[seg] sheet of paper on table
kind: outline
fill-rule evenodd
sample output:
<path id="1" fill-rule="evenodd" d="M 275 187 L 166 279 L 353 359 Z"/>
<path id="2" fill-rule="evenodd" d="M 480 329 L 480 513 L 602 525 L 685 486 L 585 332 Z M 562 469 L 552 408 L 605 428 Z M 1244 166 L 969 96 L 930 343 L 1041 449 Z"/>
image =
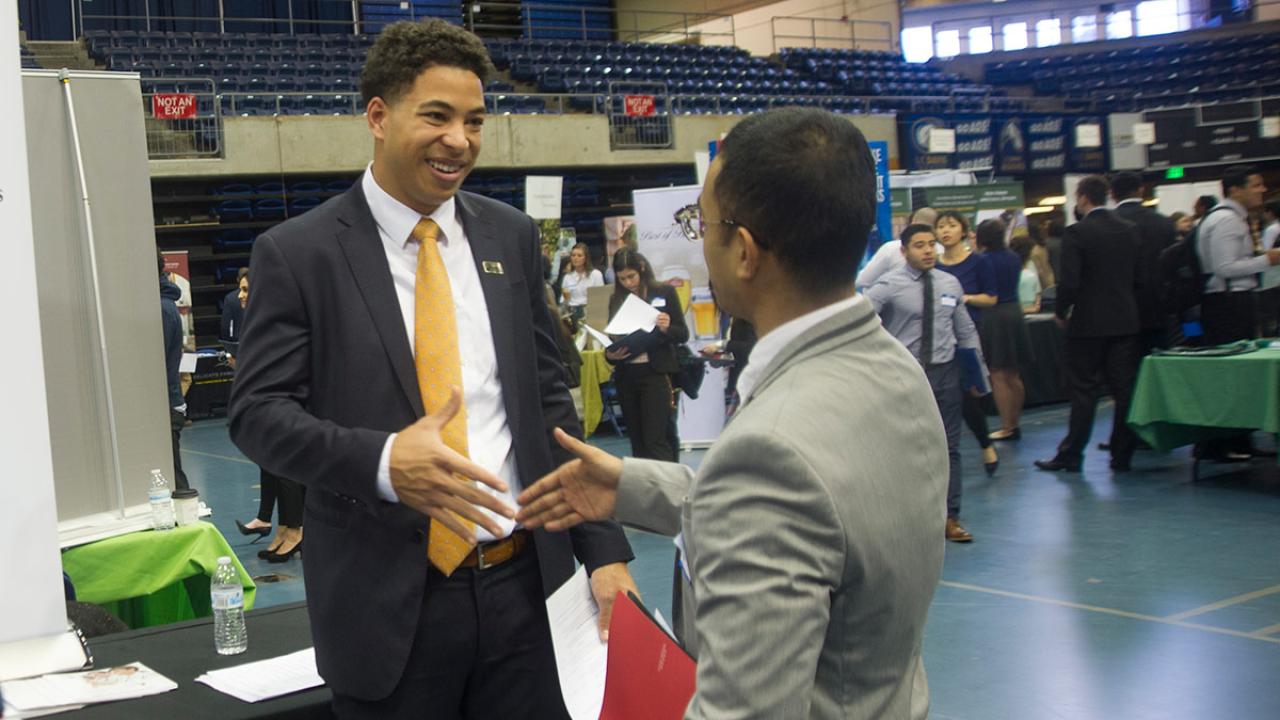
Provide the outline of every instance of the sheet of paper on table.
<path id="1" fill-rule="evenodd" d="M 38 710 L 22 711 L 15 708 L 6 702 L 2 708 L 4 720 L 28 720 L 35 718 L 82 709 L 86 705 L 73 705 L 44 708 Z"/>
<path id="2" fill-rule="evenodd" d="M 557 590 L 546 602 L 559 679 L 565 705 L 572 720 L 598 720 L 603 703 L 607 663 L 607 645 L 599 639 L 598 623 L 599 611 L 591 591 L 589 581 L 584 567 L 579 567 L 576 573 Z"/>
<path id="3" fill-rule="evenodd" d="M 652 331 L 656 325 L 657 318 L 661 311 L 645 302 L 633 294 L 628 294 L 623 304 L 605 329 L 605 333 L 611 335 L 628 335 L 638 330 L 642 330 L 646 332 Z"/>
<path id="4" fill-rule="evenodd" d="M 40 710 L 71 705 L 82 705 L 131 699 L 169 692 L 177 688 L 177 684 L 139 662 L 133 662 L 119 667 L 72 673 L 51 674 L 23 680 L 10 681 L 3 684 L 4 703 L 21 711 Z"/>
<path id="5" fill-rule="evenodd" d="M 583 324 L 582 327 L 585 332 L 585 336 L 589 336 L 593 340 L 598 343 L 601 349 L 609 347 L 613 341 L 607 336 L 589 325 Z"/>
<path id="6" fill-rule="evenodd" d="M 319 675 L 316 666 L 314 648 L 308 648 L 290 654 L 205 673 L 194 680 L 225 694 L 230 695 L 245 702 L 253 703 L 286 695 L 324 685 L 324 681 Z"/>

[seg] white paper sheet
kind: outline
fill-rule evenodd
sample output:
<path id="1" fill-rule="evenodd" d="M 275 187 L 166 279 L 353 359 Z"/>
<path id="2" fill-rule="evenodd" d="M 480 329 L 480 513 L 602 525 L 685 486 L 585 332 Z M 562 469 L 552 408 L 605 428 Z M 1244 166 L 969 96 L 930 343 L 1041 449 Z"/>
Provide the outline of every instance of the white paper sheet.
<path id="1" fill-rule="evenodd" d="M 531 217 L 537 219 L 561 219 L 562 198 L 564 177 L 560 176 L 526 176 L 525 201 L 527 214 Z"/>
<path id="2" fill-rule="evenodd" d="M 192 373 L 196 372 L 197 364 L 199 356 L 194 353 L 183 353 L 179 365 L 179 372 L 186 373 Z"/>
<path id="3" fill-rule="evenodd" d="M 44 675 L 34 678 L 3 683 L 4 703 L 21 711 L 37 710 L 72 705 L 81 705 L 130 699 L 168 692 L 178 687 L 176 683 L 138 662 L 133 662 L 119 667 L 72 673 Z"/>
<path id="4" fill-rule="evenodd" d="M 582 327 L 585 331 L 585 336 L 588 336 L 593 339 L 599 344 L 601 349 L 606 348 L 612 344 L 612 340 L 606 335 L 588 325 L 583 324 Z"/>
<path id="5" fill-rule="evenodd" d="M 324 681 L 319 675 L 316 667 L 314 647 L 286 655 L 209 672 L 194 679 L 222 693 L 250 703 L 282 696 L 324 685 Z"/>
<path id="6" fill-rule="evenodd" d="M 661 311 L 645 302 L 634 294 L 628 294 L 624 302 L 613 319 L 605 329 L 605 333 L 611 335 L 627 335 L 639 330 L 652 331 L 656 325 L 657 318 Z"/>
<path id="7" fill-rule="evenodd" d="M 589 580 L 584 567 L 579 567 L 577 572 L 547 600 L 547 611 L 556 659 L 559 679 L 565 705 L 572 720 L 598 720 L 603 702 L 607 663 L 607 645 L 599 639 L 598 621 L 599 611 L 591 592 Z"/>
<path id="8" fill-rule="evenodd" d="M 3 708 L 3 716 L 4 720 L 25 720 L 82 709 L 85 705 L 73 705 L 44 708 L 37 710 L 21 711 L 6 702 Z"/>

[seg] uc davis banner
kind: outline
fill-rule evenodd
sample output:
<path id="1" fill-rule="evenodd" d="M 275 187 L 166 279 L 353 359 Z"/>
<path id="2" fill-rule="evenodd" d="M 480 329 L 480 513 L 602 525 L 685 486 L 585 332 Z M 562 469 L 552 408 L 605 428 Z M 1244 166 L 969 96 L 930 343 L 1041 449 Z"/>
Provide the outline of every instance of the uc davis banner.
<path id="1" fill-rule="evenodd" d="M 876 223 L 872 231 L 872 236 L 869 240 L 867 250 L 868 254 L 872 253 L 882 244 L 893 240 L 893 228 L 890 189 L 890 179 L 888 163 L 888 143 L 883 141 L 872 141 L 868 143 L 875 163 L 876 173 Z"/>
<path id="2" fill-rule="evenodd" d="M 899 121 L 900 147 L 905 149 L 905 168 L 914 171 L 954 169 L 955 155 L 929 153 L 929 138 L 934 128 L 952 128 L 951 122 L 936 115 L 905 115 Z"/>

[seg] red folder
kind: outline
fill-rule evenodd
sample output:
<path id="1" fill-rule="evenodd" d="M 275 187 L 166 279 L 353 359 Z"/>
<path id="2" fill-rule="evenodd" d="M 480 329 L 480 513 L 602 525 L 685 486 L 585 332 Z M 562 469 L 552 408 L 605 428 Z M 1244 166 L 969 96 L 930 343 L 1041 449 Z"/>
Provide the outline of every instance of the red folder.
<path id="1" fill-rule="evenodd" d="M 673 638 L 662 629 L 637 600 L 619 593 L 615 600 L 609 628 L 608 659 L 603 705 L 599 720 L 680 720 L 695 691 L 696 666 L 694 661 Z"/>

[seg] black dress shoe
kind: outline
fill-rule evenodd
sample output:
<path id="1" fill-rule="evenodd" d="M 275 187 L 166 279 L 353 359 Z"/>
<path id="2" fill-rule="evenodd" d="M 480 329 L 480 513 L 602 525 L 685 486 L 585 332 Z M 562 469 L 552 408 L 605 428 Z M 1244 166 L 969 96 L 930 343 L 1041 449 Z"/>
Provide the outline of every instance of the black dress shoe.
<path id="1" fill-rule="evenodd" d="M 1038 460 L 1034 461 L 1034 465 L 1039 469 L 1054 472 L 1059 471 L 1076 472 L 1080 472 L 1080 462 L 1070 462 L 1056 457 L 1049 460 Z"/>
<path id="2" fill-rule="evenodd" d="M 253 544 L 261 540 L 262 538 L 271 533 L 271 526 L 255 528 L 250 528 L 236 518 L 235 523 L 237 527 L 242 535 L 258 535 L 250 544 Z"/>
<path id="3" fill-rule="evenodd" d="M 300 542 L 285 553 L 271 552 L 266 557 L 267 562 L 275 564 L 287 562 L 296 554 L 302 550 L 302 543 Z"/>

